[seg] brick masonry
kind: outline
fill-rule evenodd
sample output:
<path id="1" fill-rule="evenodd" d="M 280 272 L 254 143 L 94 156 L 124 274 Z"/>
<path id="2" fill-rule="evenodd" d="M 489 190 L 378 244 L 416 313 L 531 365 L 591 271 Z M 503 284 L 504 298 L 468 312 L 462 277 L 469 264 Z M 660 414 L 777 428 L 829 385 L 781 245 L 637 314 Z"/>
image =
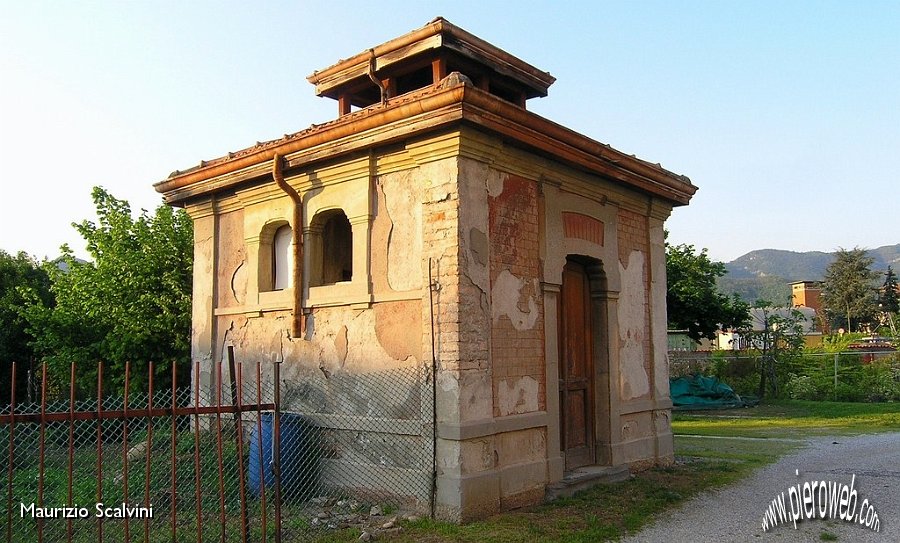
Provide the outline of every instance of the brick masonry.
<path id="1" fill-rule="evenodd" d="M 488 198 L 490 254 L 490 274 L 492 289 L 501 273 L 505 271 L 523 282 L 516 308 L 525 314 L 534 309 L 538 312 L 532 328 L 517 329 L 509 317 L 503 315 L 494 319 L 491 328 L 491 353 L 494 395 L 494 416 L 512 414 L 501 410 L 499 388 L 503 386 L 515 388 L 523 377 L 529 377 L 538 383 L 536 406 L 517 405 L 515 413 L 546 409 L 542 296 L 540 292 L 541 266 L 539 251 L 538 205 L 538 189 L 537 182 L 509 174 L 504 181 L 502 194 Z M 534 305 L 529 306 L 529 300 L 533 300 Z"/>

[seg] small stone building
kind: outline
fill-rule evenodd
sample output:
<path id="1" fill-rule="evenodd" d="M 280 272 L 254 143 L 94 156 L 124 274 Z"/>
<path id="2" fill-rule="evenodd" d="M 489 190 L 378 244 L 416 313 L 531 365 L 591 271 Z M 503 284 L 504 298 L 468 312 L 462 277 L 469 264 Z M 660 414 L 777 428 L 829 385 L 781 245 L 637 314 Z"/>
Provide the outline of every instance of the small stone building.
<path id="1" fill-rule="evenodd" d="M 437 516 L 463 521 L 543 500 L 547 488 L 577 469 L 594 466 L 641 468 L 673 461 L 667 358 L 665 258 L 663 225 L 674 206 L 687 205 L 696 189 L 687 178 L 596 141 L 528 111 L 527 100 L 546 96 L 554 77 L 440 18 L 423 27 L 308 76 L 318 95 L 337 100 L 338 118 L 174 173 L 154 186 L 170 204 L 184 207 L 194 220 L 193 358 L 211 369 L 231 344 L 240 359 L 283 362 L 282 375 L 328 392 L 327 380 L 406 367 L 436 369 L 436 419 L 433 452 L 437 474 L 433 503 Z M 214 386 L 214 371 L 201 374 L 203 386 Z"/>

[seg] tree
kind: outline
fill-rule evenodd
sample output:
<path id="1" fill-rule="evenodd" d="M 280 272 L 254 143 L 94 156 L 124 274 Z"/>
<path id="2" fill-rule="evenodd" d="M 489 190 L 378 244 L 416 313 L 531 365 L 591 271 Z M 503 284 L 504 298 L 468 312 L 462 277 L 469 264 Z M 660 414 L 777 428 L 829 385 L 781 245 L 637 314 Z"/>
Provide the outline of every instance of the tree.
<path id="1" fill-rule="evenodd" d="M 719 292 L 716 286 L 716 279 L 726 274 L 725 264 L 711 260 L 704 249 L 697 253 L 692 245 L 683 244 L 674 246 L 666 243 L 667 298 L 669 329 L 686 330 L 691 338 L 698 341 L 702 338 L 713 339 L 717 330 L 735 328 L 745 325 L 749 319 L 749 306 L 736 295 L 729 297 Z"/>
<path id="2" fill-rule="evenodd" d="M 763 398 L 768 388 L 775 397 L 778 393 L 779 385 L 777 377 L 779 366 L 784 367 L 788 362 L 801 354 L 805 345 L 804 332 L 804 325 L 807 321 L 803 313 L 794 307 L 773 307 L 772 303 L 764 300 L 757 300 L 753 305 L 755 322 L 749 322 L 739 329 L 739 334 L 751 348 L 758 350 L 760 354 L 759 363 L 759 376 L 758 397 Z"/>
<path id="3" fill-rule="evenodd" d="M 897 278 L 890 265 L 889 265 L 885 274 L 885 280 L 880 291 L 879 298 L 879 303 L 881 311 L 889 313 L 897 313 L 900 309 L 900 295 L 898 295 L 898 289 Z"/>
<path id="4" fill-rule="evenodd" d="M 158 378 L 157 388 L 170 384 L 171 363 L 187 364 L 190 359 L 190 338 L 193 238 L 191 221 L 183 211 L 162 205 L 152 215 L 143 210 L 136 220 L 127 201 L 117 199 L 100 187 L 95 187 L 92 194 L 99 222 L 84 221 L 73 225 L 85 240 L 93 262 L 78 261 L 67 246 L 62 248 L 65 267 L 44 266 L 52 281 L 52 291 L 56 298 L 56 306 L 50 306 L 33 297 L 24 313 L 29 323 L 35 349 L 48 364 L 59 382 L 68 383 L 70 361 L 76 363 L 78 384 L 87 390 L 97 385 L 96 365 L 99 360 L 105 362 L 106 388 L 122 391 L 126 362 L 132 362 L 131 381 L 137 389 L 143 387 L 147 374 L 147 364 L 153 360 Z M 182 378 L 189 379 L 188 371 L 181 371 Z"/>
<path id="5" fill-rule="evenodd" d="M 845 326 L 848 331 L 863 329 L 863 325 L 873 321 L 877 311 L 876 281 L 879 274 L 869 269 L 875 260 L 867 255 L 866 251 L 857 247 L 851 250 L 839 249 L 835 254 L 835 260 L 826 270 L 823 283 L 822 300 L 825 311 L 834 328 Z"/>
<path id="6" fill-rule="evenodd" d="M 21 314 L 21 308 L 27 299 L 38 299 L 44 306 L 53 307 L 53 297 L 50 291 L 50 280 L 48 274 L 27 253 L 19 252 L 15 257 L 0 249 L 0 404 L 8 403 L 11 391 L 10 387 L 12 361 L 17 363 L 16 388 L 17 398 L 24 399 L 25 387 L 30 364 L 34 357 L 34 352 L 29 344 L 35 339 L 27 332 L 27 323 Z"/>

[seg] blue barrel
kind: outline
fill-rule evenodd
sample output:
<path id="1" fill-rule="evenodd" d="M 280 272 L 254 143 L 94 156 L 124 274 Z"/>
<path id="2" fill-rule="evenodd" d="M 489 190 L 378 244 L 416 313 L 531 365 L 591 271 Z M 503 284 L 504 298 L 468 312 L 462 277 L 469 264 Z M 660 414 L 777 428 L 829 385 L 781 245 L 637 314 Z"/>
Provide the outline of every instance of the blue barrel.
<path id="1" fill-rule="evenodd" d="M 292 413 L 282 413 L 280 417 L 281 459 L 281 484 L 283 500 L 301 500 L 316 494 L 318 483 L 318 447 L 313 426 L 300 415 Z M 248 475 L 250 490 L 257 497 L 261 496 L 264 488 L 274 488 L 275 479 L 274 466 L 274 412 L 260 413 L 261 421 L 261 440 L 258 426 L 254 425 L 251 430 Z"/>

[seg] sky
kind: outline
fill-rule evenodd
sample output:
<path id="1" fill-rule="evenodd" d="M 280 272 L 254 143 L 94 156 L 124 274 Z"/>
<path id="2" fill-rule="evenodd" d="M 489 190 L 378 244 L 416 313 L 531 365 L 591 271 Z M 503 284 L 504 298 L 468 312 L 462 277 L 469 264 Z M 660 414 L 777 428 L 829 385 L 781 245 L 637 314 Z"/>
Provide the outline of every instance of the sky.
<path id="1" fill-rule="evenodd" d="M 801 251 L 900 244 L 896 163 L 900 156 L 900 2 L 765 2 L 502 2 L 493 0 L 440 2 L 308 2 L 38 1 L 0 0 L 0 249 L 54 259 L 64 242 L 84 258 L 85 245 L 71 224 L 94 217 L 90 188 L 99 184 L 137 210 L 154 210 L 162 201 L 151 185 L 177 170 L 337 117 L 336 102 L 316 97 L 306 75 L 421 26 L 438 15 L 557 77 L 546 98 L 529 100 L 528 109 L 597 140 L 689 177 L 700 189 L 689 206 L 676 208 L 668 222 L 669 241 L 708 249 L 712 258 L 727 262 L 753 249 L 772 248 Z"/>

